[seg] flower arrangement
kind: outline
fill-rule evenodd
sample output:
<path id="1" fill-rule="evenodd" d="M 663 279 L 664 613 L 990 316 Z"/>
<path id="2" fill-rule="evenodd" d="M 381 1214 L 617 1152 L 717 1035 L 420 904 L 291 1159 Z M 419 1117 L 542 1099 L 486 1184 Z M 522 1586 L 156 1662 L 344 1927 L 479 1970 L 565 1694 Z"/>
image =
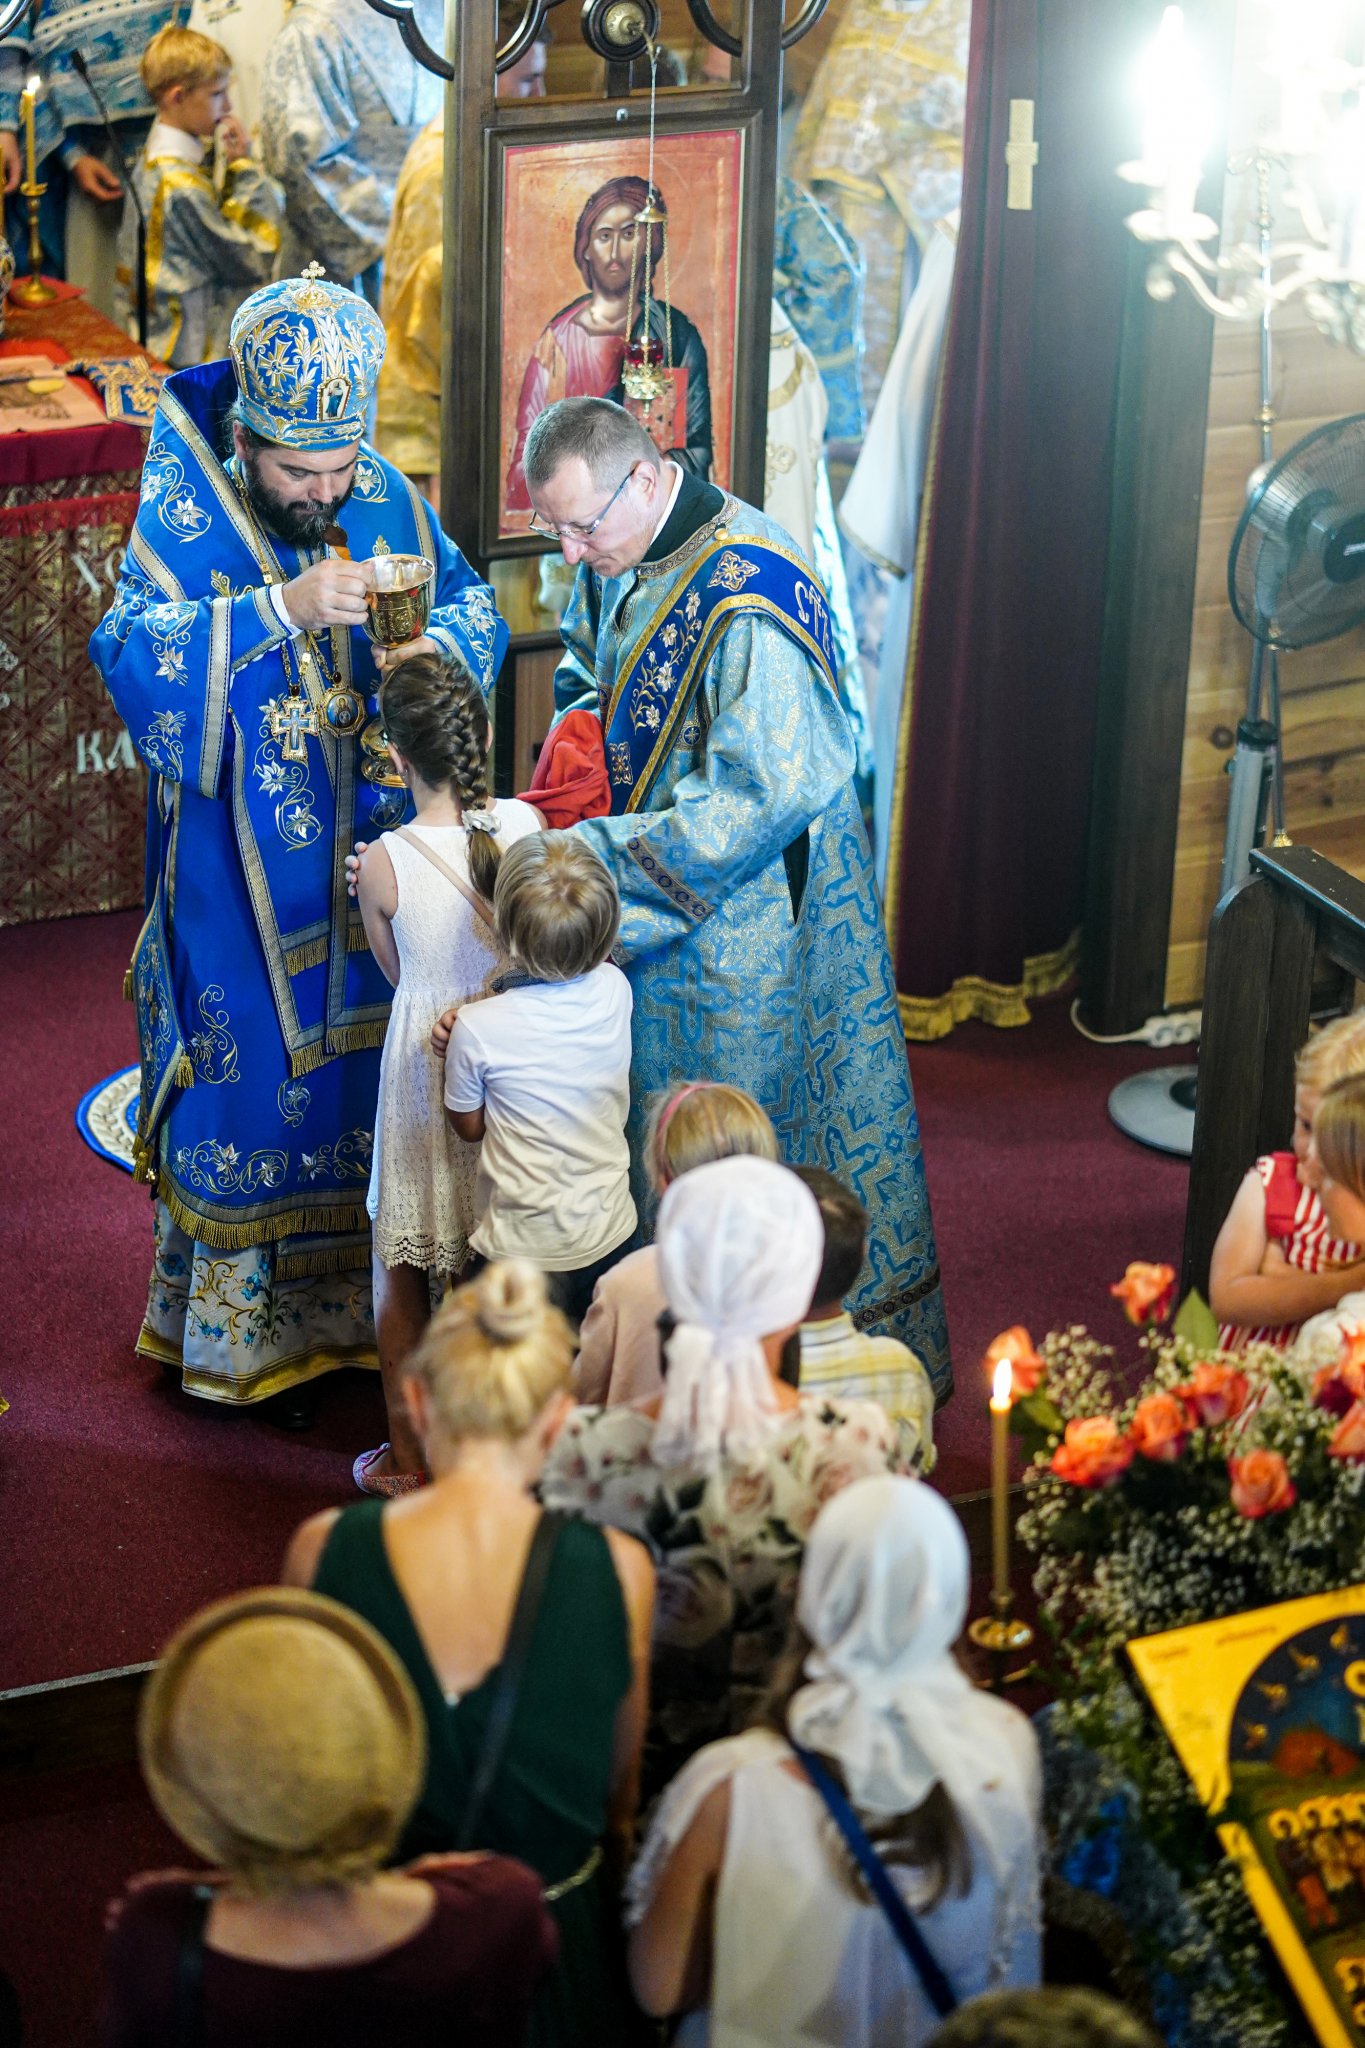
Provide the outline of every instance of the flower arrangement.
<path id="1" fill-rule="evenodd" d="M 1146 1716 L 1128 1680 L 1122 1649 L 1128 1639 L 1365 1581 L 1365 1337 L 1348 1339 L 1339 1354 L 1305 1377 L 1268 1345 L 1230 1357 L 1219 1352 L 1217 1327 L 1207 1305 L 1191 1295 L 1164 1331 L 1175 1288 L 1170 1267 L 1133 1264 L 1112 1291 L 1141 1335 L 1141 1358 L 1127 1370 L 1080 1325 L 1050 1335 L 1036 1351 L 1022 1328 L 1003 1333 L 991 1353 L 1019 1360 L 1011 1422 L 1027 1453 L 1019 1536 L 1033 1555 L 1041 1622 L 1052 1642 L 1053 1730 L 1060 1742 L 1080 1744 L 1100 1770 L 1091 1815 L 1108 1799 L 1126 1801 L 1141 1836 L 1179 1880 L 1187 1936 L 1153 1923 L 1139 1943 L 1156 1969 L 1176 1975 L 1188 2016 L 1180 2036 L 1208 2048 L 1283 2048 L 1299 2037 L 1300 2019 L 1283 2005 L 1252 1910 L 1170 1747 Z"/>

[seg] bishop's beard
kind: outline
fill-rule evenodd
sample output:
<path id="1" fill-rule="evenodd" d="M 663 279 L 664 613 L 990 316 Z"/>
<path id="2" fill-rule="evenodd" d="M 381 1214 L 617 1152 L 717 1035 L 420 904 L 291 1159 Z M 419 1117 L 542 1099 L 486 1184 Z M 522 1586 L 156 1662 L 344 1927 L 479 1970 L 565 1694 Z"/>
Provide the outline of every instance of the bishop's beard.
<path id="1" fill-rule="evenodd" d="M 257 516 L 276 536 L 297 547 L 313 549 L 322 546 L 327 529 L 333 524 L 354 490 L 354 480 L 339 497 L 330 503 L 288 502 L 283 500 L 262 480 L 255 450 L 247 450 L 241 457 L 249 501 Z"/>

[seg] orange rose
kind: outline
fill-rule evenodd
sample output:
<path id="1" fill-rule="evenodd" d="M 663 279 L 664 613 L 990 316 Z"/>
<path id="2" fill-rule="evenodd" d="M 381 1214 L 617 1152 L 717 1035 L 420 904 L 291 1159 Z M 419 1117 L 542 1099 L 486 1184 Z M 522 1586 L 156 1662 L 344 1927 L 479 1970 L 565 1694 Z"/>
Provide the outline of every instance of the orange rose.
<path id="1" fill-rule="evenodd" d="M 1216 1426 L 1241 1414 L 1249 1397 L 1250 1389 L 1247 1377 L 1235 1368 L 1210 1362 L 1202 1362 L 1196 1365 L 1192 1381 L 1174 1389 L 1189 1411 L 1192 1423 L 1198 1426 Z"/>
<path id="2" fill-rule="evenodd" d="M 984 1357 L 987 1378 L 992 1379 L 994 1367 L 1003 1359 L 1010 1361 L 1012 1376 L 1012 1399 L 1023 1399 L 1035 1391 L 1045 1374 L 1045 1362 L 1035 1351 L 1028 1330 L 1022 1326 L 1013 1326 L 994 1338 Z"/>
<path id="3" fill-rule="evenodd" d="M 1238 1514 L 1247 1519 L 1258 1519 L 1270 1513 L 1284 1511 L 1295 1504 L 1296 1492 L 1284 1459 L 1279 1453 L 1262 1448 L 1228 1460 L 1232 1503 Z"/>
<path id="4" fill-rule="evenodd" d="M 1175 1271 L 1170 1265 L 1139 1262 L 1130 1262 L 1121 1281 L 1110 1286 L 1110 1293 L 1121 1302 L 1126 1318 L 1136 1326 L 1163 1321 L 1171 1309 L 1175 1290 Z"/>
<path id="5" fill-rule="evenodd" d="M 1129 1432 L 1130 1439 L 1140 1455 L 1152 1461 L 1174 1462 L 1185 1448 L 1191 1429 L 1189 1412 L 1183 1401 L 1172 1393 L 1159 1393 L 1145 1398 L 1136 1409 Z"/>
<path id="6" fill-rule="evenodd" d="M 1340 1459 L 1357 1460 L 1365 1459 L 1365 1400 L 1358 1400 L 1342 1418 L 1327 1447 L 1329 1455 Z"/>
<path id="7" fill-rule="evenodd" d="M 1063 1443 L 1053 1454 L 1050 1467 L 1056 1476 L 1074 1485 L 1094 1489 L 1109 1485 L 1120 1477 L 1135 1456 L 1135 1446 L 1120 1431 L 1112 1419 L 1104 1416 L 1071 1421 L 1066 1427 Z"/>

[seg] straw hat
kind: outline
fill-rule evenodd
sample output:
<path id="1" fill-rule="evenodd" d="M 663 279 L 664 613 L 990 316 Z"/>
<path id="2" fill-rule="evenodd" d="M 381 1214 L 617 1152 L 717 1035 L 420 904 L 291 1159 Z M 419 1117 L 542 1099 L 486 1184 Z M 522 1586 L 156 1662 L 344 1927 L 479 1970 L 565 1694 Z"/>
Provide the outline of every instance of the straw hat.
<path id="1" fill-rule="evenodd" d="M 204 1608 L 172 1639 L 145 1692 L 139 1722 L 140 1753 L 148 1788 L 160 1814 L 191 1848 L 250 1889 L 261 1891 L 357 1881 L 379 1866 L 392 1850 L 422 1783 L 426 1758 L 425 1724 L 413 1685 L 386 1642 L 365 1621 L 338 1603 L 308 1591 L 276 1587 L 250 1591 Z"/>

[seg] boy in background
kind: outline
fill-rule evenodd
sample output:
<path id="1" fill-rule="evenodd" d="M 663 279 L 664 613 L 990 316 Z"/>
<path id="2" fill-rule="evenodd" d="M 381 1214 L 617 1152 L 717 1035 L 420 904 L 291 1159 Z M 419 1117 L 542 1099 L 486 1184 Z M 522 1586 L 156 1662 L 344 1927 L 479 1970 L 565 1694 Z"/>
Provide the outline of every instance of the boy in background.
<path id="1" fill-rule="evenodd" d="M 799 1331 L 799 1384 L 802 1392 L 844 1399 L 869 1399 L 878 1403 L 896 1427 L 902 1453 L 917 1472 L 927 1475 L 936 1461 L 932 1432 L 934 1405 L 932 1385 L 923 1364 L 909 1348 L 893 1338 L 860 1333 L 843 1305 L 859 1276 L 864 1261 L 868 1218 L 866 1209 L 848 1188 L 824 1168 L 803 1166 L 793 1169 L 818 1200 L 825 1231 L 824 1255 L 812 1302 Z"/>
<path id="2" fill-rule="evenodd" d="M 230 59 L 220 43 L 195 31 L 170 24 L 153 37 L 144 54 L 140 72 L 157 113 L 134 174 L 147 219 L 148 348 L 177 369 L 226 356 L 230 321 L 241 300 L 271 277 L 280 242 L 280 202 L 277 189 L 253 157 L 245 128 L 232 112 L 229 95 Z M 122 228 L 118 274 L 119 318 L 128 331 L 136 332 L 136 214 L 129 205 Z M 213 179 L 213 144 L 219 140 L 225 165 L 220 192 Z"/>

